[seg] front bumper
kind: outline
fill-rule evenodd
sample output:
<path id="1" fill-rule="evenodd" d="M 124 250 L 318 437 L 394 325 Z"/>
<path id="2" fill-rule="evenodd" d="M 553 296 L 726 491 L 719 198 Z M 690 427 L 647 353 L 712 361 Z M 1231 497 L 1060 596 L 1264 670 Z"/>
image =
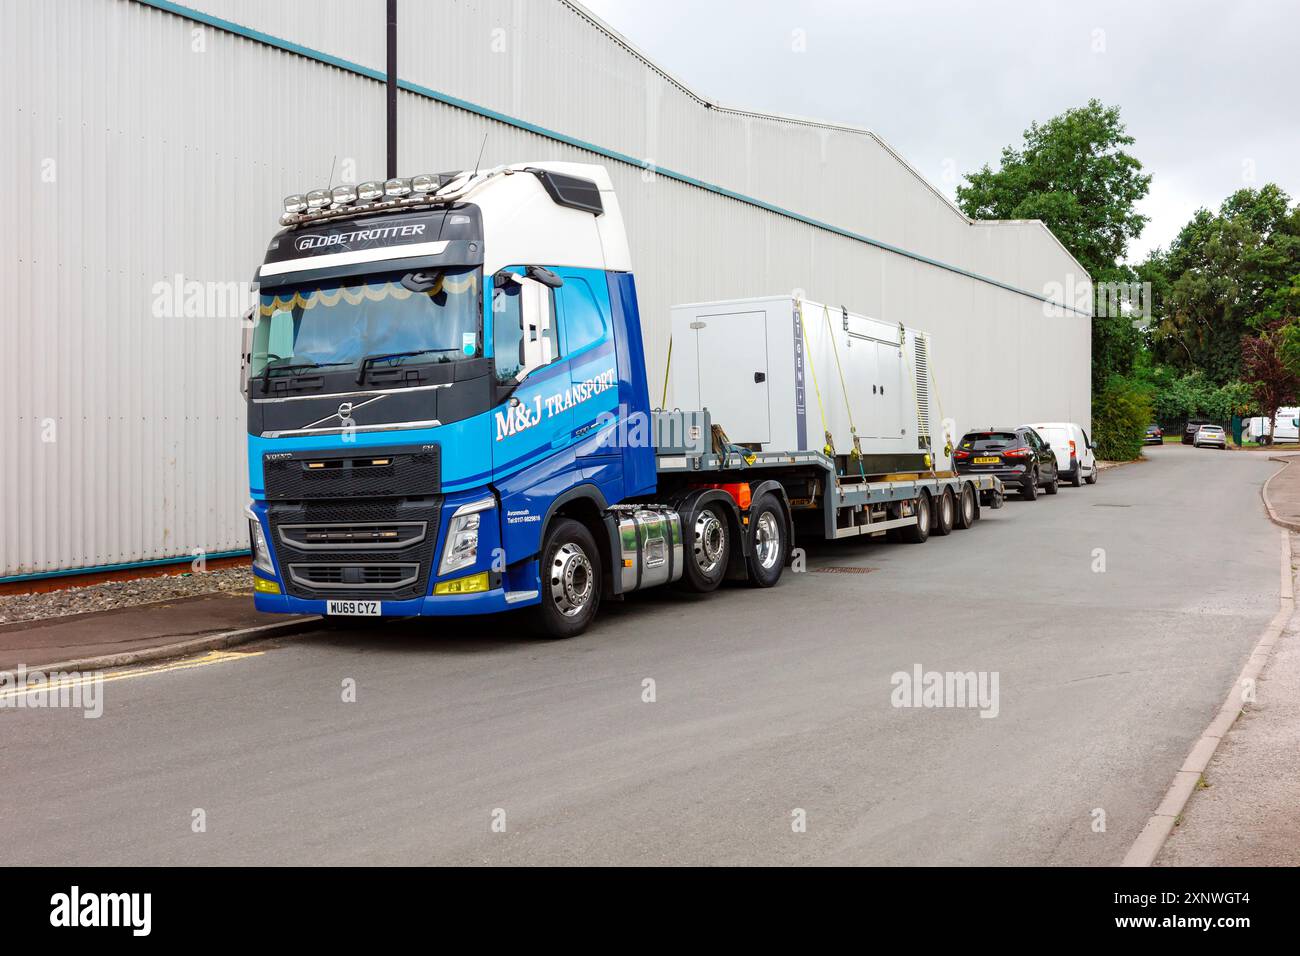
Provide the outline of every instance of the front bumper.
<path id="1" fill-rule="evenodd" d="M 538 603 L 540 597 L 534 592 L 507 592 L 503 587 L 492 590 L 462 595 L 439 595 L 399 601 L 381 601 L 382 617 L 447 616 L 490 614 L 527 606 Z M 293 597 L 289 595 L 270 595 L 258 593 L 254 599 L 256 609 L 261 612 L 270 613 L 326 616 L 327 604 L 326 600 L 312 600 Z"/>

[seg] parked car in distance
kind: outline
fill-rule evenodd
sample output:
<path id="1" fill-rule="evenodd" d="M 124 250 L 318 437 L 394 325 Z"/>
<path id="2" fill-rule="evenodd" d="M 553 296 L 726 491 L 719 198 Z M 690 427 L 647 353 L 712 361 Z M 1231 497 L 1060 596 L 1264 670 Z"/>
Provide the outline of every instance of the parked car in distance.
<path id="1" fill-rule="evenodd" d="M 1196 433 L 1202 425 L 1213 424 L 1207 420 L 1201 419 L 1194 419 L 1186 422 L 1184 426 L 1181 441 L 1182 444 L 1193 444 Z"/>
<path id="2" fill-rule="evenodd" d="M 992 474 L 1011 488 L 1018 488 L 1021 496 L 1029 500 L 1035 500 L 1040 486 L 1049 496 L 1057 493 L 1059 476 L 1056 456 L 1049 444 L 1031 427 L 997 428 L 968 432 L 961 440 L 952 455 L 958 474 Z"/>
<path id="3" fill-rule="evenodd" d="M 1094 484 L 1097 479 L 1098 470 L 1092 444 L 1080 424 L 1066 422 L 1047 422 L 1025 426 L 1038 434 L 1049 446 L 1054 453 L 1058 468 L 1060 480 L 1067 481 L 1074 487 L 1080 487 L 1083 483 Z"/>
<path id="4" fill-rule="evenodd" d="M 1159 425 L 1155 424 L 1148 425 L 1144 437 L 1144 444 L 1163 444 L 1163 431 Z"/>
<path id="5" fill-rule="evenodd" d="M 1224 429 L 1220 426 L 1207 424 L 1200 427 L 1196 433 L 1193 443 L 1195 447 L 1215 446 L 1226 450 L 1226 435 Z"/>

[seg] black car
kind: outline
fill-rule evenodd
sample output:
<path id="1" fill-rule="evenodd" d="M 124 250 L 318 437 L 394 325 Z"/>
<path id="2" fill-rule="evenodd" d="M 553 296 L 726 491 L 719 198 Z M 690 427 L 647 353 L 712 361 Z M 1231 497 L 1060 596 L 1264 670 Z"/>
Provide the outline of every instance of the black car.
<path id="1" fill-rule="evenodd" d="M 1144 438 L 1144 444 L 1163 444 L 1163 431 L 1158 424 L 1152 424 L 1147 426 Z"/>
<path id="2" fill-rule="evenodd" d="M 1059 477 L 1056 456 L 1048 444 L 1032 428 L 1022 427 L 969 432 L 961 440 L 952 455 L 958 474 L 994 475 L 1011 488 L 1018 488 L 1022 497 L 1031 500 L 1036 498 L 1040 486 L 1049 495 L 1057 494 Z"/>
<path id="3" fill-rule="evenodd" d="M 1203 419 L 1194 419 L 1186 422 L 1182 434 L 1181 443 L 1185 445 L 1193 444 L 1196 434 L 1202 425 L 1214 424 L 1213 422 Z"/>

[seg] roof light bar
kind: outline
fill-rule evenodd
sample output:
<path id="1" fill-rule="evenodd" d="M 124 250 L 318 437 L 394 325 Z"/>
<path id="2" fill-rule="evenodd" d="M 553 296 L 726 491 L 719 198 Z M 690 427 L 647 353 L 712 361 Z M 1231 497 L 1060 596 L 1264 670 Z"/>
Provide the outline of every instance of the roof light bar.
<path id="1" fill-rule="evenodd" d="M 303 194 L 292 194 L 284 198 L 281 225 L 290 226 L 306 221 L 352 215 L 363 212 L 381 212 L 393 208 L 449 201 L 472 183 L 495 174 L 500 169 L 484 171 L 481 177 L 469 172 L 418 175 L 413 177 L 366 181 L 354 186 L 349 184 L 311 190 Z"/>

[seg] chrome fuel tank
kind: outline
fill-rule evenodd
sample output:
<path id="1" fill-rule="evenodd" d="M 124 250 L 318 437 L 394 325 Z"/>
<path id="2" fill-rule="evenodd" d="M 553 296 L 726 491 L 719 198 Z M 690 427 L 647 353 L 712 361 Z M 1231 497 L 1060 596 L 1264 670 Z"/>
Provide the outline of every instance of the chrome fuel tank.
<path id="1" fill-rule="evenodd" d="M 633 509 L 619 510 L 618 535 L 621 547 L 621 559 L 622 591 L 628 592 L 677 581 L 683 575 L 683 542 L 680 515 L 672 509 L 637 506 Z"/>

